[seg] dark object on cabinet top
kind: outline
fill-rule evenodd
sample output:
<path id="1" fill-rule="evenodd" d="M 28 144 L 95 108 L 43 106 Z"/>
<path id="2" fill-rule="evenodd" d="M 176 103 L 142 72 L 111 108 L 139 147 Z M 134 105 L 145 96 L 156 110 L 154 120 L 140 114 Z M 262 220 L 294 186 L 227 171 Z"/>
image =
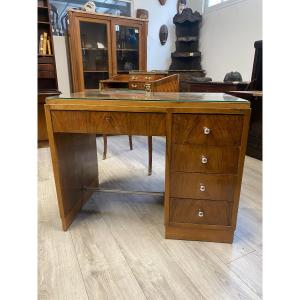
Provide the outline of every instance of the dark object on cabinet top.
<path id="1" fill-rule="evenodd" d="M 241 74 L 239 72 L 235 71 L 236 72 L 230 72 L 225 75 L 224 82 L 241 82 L 243 81 L 242 78 Z"/>
<path id="2" fill-rule="evenodd" d="M 149 15 L 149 12 L 147 10 L 143 9 L 137 9 L 136 16 L 137 18 L 144 19 L 148 19 Z"/>
<path id="3" fill-rule="evenodd" d="M 191 8 L 185 8 L 180 15 L 178 12 L 175 16 L 174 15 L 173 22 L 174 24 L 178 23 L 182 23 L 186 21 L 193 22 L 200 22 L 202 21 L 202 17 L 199 12 L 195 11 L 194 14 Z"/>

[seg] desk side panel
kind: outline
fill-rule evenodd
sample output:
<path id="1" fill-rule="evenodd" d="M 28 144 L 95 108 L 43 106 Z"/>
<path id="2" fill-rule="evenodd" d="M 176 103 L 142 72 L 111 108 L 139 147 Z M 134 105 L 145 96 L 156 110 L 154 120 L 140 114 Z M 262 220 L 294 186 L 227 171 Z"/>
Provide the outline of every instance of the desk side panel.
<path id="1" fill-rule="evenodd" d="M 91 194 L 82 190 L 83 186 L 95 187 L 98 186 L 98 168 L 97 159 L 96 138 L 95 134 L 54 133 L 53 134 L 50 110 L 46 109 L 47 125 L 51 152 L 52 162 L 56 186 L 57 195 L 60 214 L 62 221 L 63 229 L 66 231 L 86 201 L 90 198 Z"/>

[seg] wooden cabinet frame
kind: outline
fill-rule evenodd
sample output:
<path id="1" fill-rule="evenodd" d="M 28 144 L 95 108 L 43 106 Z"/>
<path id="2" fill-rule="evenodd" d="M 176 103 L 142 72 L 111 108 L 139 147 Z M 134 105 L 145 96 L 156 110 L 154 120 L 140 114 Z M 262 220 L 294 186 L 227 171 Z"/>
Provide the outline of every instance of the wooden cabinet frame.
<path id="1" fill-rule="evenodd" d="M 138 28 L 139 32 L 139 71 L 146 71 L 147 67 L 147 29 L 148 21 L 140 19 L 92 13 L 82 12 L 81 11 L 69 10 L 68 15 L 69 50 L 71 64 L 72 80 L 73 86 L 72 88 L 73 92 L 77 92 L 84 91 L 84 80 L 83 65 L 81 49 L 80 22 L 96 23 L 107 25 L 108 68 L 109 78 L 117 74 L 117 60 L 116 37 L 115 25 L 118 25 Z"/>

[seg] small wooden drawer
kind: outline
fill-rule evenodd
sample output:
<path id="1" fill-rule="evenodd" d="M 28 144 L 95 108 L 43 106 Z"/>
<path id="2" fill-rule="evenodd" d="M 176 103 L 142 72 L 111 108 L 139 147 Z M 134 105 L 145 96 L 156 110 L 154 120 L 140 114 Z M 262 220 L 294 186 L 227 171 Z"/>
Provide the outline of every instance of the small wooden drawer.
<path id="1" fill-rule="evenodd" d="M 233 201 L 233 195 L 237 176 L 233 175 L 217 175 L 197 173 L 193 173 L 173 172 L 171 175 L 171 184 L 170 191 L 171 197 L 180 198 L 208 199 L 211 200 L 220 200 Z"/>
<path id="2" fill-rule="evenodd" d="M 234 147 L 226 146 L 222 147 L 212 146 L 184 145 L 173 144 L 171 163 L 171 167 L 173 171 L 190 172 L 212 173 L 227 174 L 236 174 L 238 169 L 239 147 Z"/>
<path id="3" fill-rule="evenodd" d="M 56 76 L 54 71 L 44 71 L 38 70 L 38 78 L 55 78 Z"/>
<path id="4" fill-rule="evenodd" d="M 173 118 L 173 129 L 172 142 L 179 144 L 190 144 L 213 145 L 241 145 L 241 140 L 243 125 L 243 115 L 216 115 L 194 114 L 175 114 Z"/>
<path id="5" fill-rule="evenodd" d="M 130 75 L 129 77 L 129 81 L 137 81 L 142 82 L 149 81 L 153 81 L 163 77 L 165 76 L 152 74 L 146 75 L 148 74 L 142 74 L 144 75 L 140 74 L 142 75 Z"/>
<path id="6" fill-rule="evenodd" d="M 52 56 L 39 56 L 38 59 L 38 64 L 50 64 L 54 62 L 54 60 Z"/>
<path id="7" fill-rule="evenodd" d="M 186 199 L 170 198 L 170 222 L 179 223 L 191 223 L 196 224 L 217 225 L 221 225 L 230 226 L 231 203 L 224 201 L 194 200 L 196 199 Z"/>
<path id="8" fill-rule="evenodd" d="M 92 111 L 62 111 L 59 110 L 51 112 L 53 130 L 54 132 L 85 133 L 93 133 L 141 135 L 150 136 L 163 136 L 166 134 L 165 115 L 161 113 L 137 113 L 101 111 L 100 112 Z"/>
<path id="9" fill-rule="evenodd" d="M 54 71 L 54 65 L 52 64 L 38 64 L 38 71 Z"/>
<path id="10" fill-rule="evenodd" d="M 146 89 L 145 88 L 145 83 L 143 82 L 129 82 L 129 89 L 142 90 Z"/>

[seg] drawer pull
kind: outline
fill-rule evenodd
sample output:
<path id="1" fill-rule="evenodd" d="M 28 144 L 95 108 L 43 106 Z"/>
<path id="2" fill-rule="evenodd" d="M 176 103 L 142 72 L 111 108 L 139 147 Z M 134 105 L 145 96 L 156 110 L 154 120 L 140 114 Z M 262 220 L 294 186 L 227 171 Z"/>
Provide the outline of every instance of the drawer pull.
<path id="1" fill-rule="evenodd" d="M 135 76 L 131 76 L 131 80 L 136 80 L 138 78 Z"/>
<path id="2" fill-rule="evenodd" d="M 131 86 L 134 88 L 138 87 L 137 86 L 137 84 L 132 84 Z"/>
<path id="3" fill-rule="evenodd" d="M 151 80 L 153 78 L 150 76 L 145 76 L 145 80 Z"/>
<path id="4" fill-rule="evenodd" d="M 202 218 L 204 216 L 204 212 L 200 209 L 198 211 L 198 216 Z"/>
<path id="5" fill-rule="evenodd" d="M 210 129 L 208 127 L 204 127 L 203 130 L 204 134 L 206 135 L 210 134 Z"/>
<path id="6" fill-rule="evenodd" d="M 205 164 L 208 162 L 208 159 L 204 156 L 201 157 L 201 161 L 204 165 Z"/>
<path id="7" fill-rule="evenodd" d="M 112 120 L 110 116 L 106 116 L 105 119 L 108 123 L 109 122 Z"/>
<path id="8" fill-rule="evenodd" d="M 201 184 L 200 185 L 200 191 L 203 192 L 207 189 L 206 188 L 205 185 Z"/>

